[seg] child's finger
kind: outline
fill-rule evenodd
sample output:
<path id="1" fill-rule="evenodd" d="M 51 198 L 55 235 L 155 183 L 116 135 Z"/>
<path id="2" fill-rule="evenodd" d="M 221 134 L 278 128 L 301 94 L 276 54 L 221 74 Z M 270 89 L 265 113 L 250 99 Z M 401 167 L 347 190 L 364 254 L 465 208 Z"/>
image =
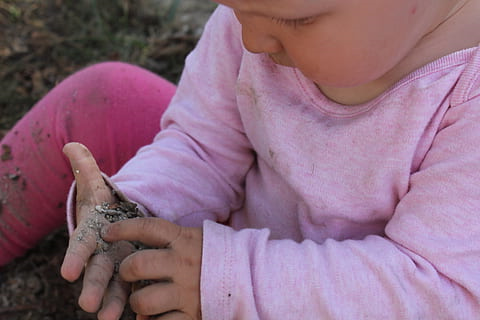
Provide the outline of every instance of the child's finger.
<path id="1" fill-rule="evenodd" d="M 102 237 L 105 241 L 112 242 L 121 240 L 138 241 L 148 246 L 160 248 L 167 247 L 171 245 L 182 236 L 183 228 L 175 224 L 160 218 L 137 218 L 117 222 L 104 226 L 102 230 Z"/>
<path id="2" fill-rule="evenodd" d="M 115 320 L 120 318 L 126 305 L 128 298 L 129 289 L 131 284 L 122 281 L 118 275 L 115 275 L 111 280 L 108 290 L 103 300 L 103 304 L 101 309 L 97 314 L 99 320 Z"/>
<path id="3" fill-rule="evenodd" d="M 159 282 L 147 286 L 139 290 L 132 293 L 130 297 L 130 304 L 133 311 L 139 314 L 152 316 L 176 310 L 182 310 L 186 308 L 184 298 L 182 295 L 184 288 L 174 283 Z"/>
<path id="4" fill-rule="evenodd" d="M 85 192 L 89 192 L 88 187 L 94 190 L 104 183 L 103 179 L 100 174 L 100 171 L 95 160 L 89 150 L 83 145 L 79 143 L 73 142 L 65 145 L 63 149 L 64 154 L 68 157 L 76 180 L 79 187 L 85 187 L 85 189 L 77 190 L 77 194 Z"/>
<path id="5" fill-rule="evenodd" d="M 79 300 L 79 304 L 86 312 L 94 312 L 98 310 L 101 301 L 103 300 L 102 314 L 106 316 L 104 319 L 118 319 L 110 315 L 117 313 L 121 314 L 122 310 L 126 303 L 129 290 L 129 286 L 121 280 L 115 270 L 123 258 L 131 254 L 134 249 L 130 243 L 126 242 L 117 242 L 101 249 L 102 251 L 91 257 L 85 269 L 85 273 L 83 279 L 83 286 Z"/>
<path id="6" fill-rule="evenodd" d="M 83 281 L 83 287 L 79 299 L 79 304 L 82 308 L 84 310 L 88 312 L 95 312 L 99 309 L 100 305 L 113 273 L 114 269 L 113 262 L 109 256 L 105 254 L 97 254 L 92 257 L 85 270 Z"/>
<path id="7" fill-rule="evenodd" d="M 94 206 L 102 203 L 111 201 L 113 197 L 101 174 L 101 172 L 94 158 L 88 149 L 80 143 L 73 142 L 65 145 L 63 149 L 64 154 L 68 157 L 74 174 L 77 185 L 77 208 L 79 212 L 77 212 L 77 220 L 88 213 L 92 208 Z"/>
<path id="8" fill-rule="evenodd" d="M 123 280 L 130 282 L 134 282 L 142 280 L 150 280 L 155 279 L 159 280 L 164 279 L 174 279 L 175 275 L 179 270 L 178 266 L 178 262 L 174 257 L 173 251 L 168 249 L 165 250 L 161 249 L 149 249 L 135 252 L 123 260 L 120 266 L 119 272 Z"/>
<path id="9" fill-rule="evenodd" d="M 96 236 L 91 228 L 80 225 L 70 237 L 69 243 L 61 268 L 61 274 L 64 279 L 72 282 L 78 279 L 83 270 L 85 265 L 89 260 L 96 248 Z"/>

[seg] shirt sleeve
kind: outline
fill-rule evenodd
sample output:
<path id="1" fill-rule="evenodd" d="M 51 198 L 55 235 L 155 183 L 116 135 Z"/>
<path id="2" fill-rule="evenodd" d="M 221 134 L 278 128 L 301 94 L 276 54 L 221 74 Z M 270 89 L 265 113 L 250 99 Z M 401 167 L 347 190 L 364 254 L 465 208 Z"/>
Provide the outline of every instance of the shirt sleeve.
<path id="1" fill-rule="evenodd" d="M 237 78 L 243 51 L 241 43 L 239 27 L 230 9 L 219 6 L 207 23 L 203 34 L 196 47 L 186 60 L 185 67 L 176 93 L 162 118 L 161 125 L 162 129 L 151 144 L 142 148 L 112 179 L 123 192 L 133 201 L 142 205 L 149 213 L 186 226 L 201 226 L 204 219 L 226 221 L 231 211 L 237 209 L 243 204 L 245 175 L 255 158 L 249 142 L 245 135 L 236 102 L 235 92 Z"/>
<path id="2" fill-rule="evenodd" d="M 204 222 L 204 241 L 202 275 L 202 309 L 203 319 L 479 319 L 480 309 L 480 96 L 460 105 L 450 108 L 419 170 L 411 175 L 409 191 L 399 202 L 385 230 L 385 236 L 368 236 L 362 240 L 326 241 L 320 244 L 307 240 L 300 243 L 288 240 L 270 240 L 268 230 L 247 229 L 238 231 L 210 222 Z"/>

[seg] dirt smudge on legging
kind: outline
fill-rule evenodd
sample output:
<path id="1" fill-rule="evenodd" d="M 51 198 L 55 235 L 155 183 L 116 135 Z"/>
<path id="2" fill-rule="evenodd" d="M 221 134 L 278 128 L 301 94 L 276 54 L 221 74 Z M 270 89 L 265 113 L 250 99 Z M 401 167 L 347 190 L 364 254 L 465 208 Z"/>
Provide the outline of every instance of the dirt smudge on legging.
<path id="1" fill-rule="evenodd" d="M 27 181 L 22 175 L 21 169 L 17 168 L 11 168 L 5 172 L 0 177 L 0 196 L 1 212 L 10 211 L 11 215 L 25 226 L 29 227 L 30 225 L 26 219 L 26 214 L 27 210 L 26 205 L 22 197 L 23 192 L 27 189 Z"/>
<path id="2" fill-rule="evenodd" d="M 12 151 L 12 150 L 11 146 L 6 144 L 2 144 L 1 149 L 1 154 L 0 158 L 2 162 L 9 161 L 9 160 L 13 160 Z"/>

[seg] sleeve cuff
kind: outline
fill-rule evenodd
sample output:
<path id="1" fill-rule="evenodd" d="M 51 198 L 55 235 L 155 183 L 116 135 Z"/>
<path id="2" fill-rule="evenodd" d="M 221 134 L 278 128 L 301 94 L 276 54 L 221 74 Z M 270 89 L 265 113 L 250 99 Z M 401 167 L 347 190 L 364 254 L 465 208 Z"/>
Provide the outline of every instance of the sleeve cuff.
<path id="1" fill-rule="evenodd" d="M 255 253 L 262 255 L 263 249 L 269 238 L 269 229 L 245 229 L 237 231 L 227 226 L 211 221 L 205 221 L 203 225 L 203 245 L 201 279 L 201 295 L 202 319 L 258 319 L 257 306 L 254 292 L 252 271 L 255 267 Z"/>
<path id="2" fill-rule="evenodd" d="M 229 234 L 232 230 L 222 225 L 206 220 L 203 225 L 204 230 L 202 259 L 201 282 L 201 297 L 202 319 L 231 319 L 234 294 L 233 290 L 232 267 L 233 255 L 231 243 L 231 235 Z"/>

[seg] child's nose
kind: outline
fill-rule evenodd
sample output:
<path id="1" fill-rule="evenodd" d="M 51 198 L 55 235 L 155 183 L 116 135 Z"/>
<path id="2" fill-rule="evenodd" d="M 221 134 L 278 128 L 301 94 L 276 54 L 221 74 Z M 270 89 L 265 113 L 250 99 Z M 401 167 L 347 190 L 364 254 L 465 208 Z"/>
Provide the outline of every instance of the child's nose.
<path id="1" fill-rule="evenodd" d="M 272 36 L 267 33 L 257 30 L 255 31 L 251 30 L 247 30 L 247 28 L 242 28 L 242 38 L 244 46 L 249 52 L 256 53 L 263 53 L 272 54 L 277 53 L 282 51 L 282 46 L 280 42 L 276 38 Z"/>

